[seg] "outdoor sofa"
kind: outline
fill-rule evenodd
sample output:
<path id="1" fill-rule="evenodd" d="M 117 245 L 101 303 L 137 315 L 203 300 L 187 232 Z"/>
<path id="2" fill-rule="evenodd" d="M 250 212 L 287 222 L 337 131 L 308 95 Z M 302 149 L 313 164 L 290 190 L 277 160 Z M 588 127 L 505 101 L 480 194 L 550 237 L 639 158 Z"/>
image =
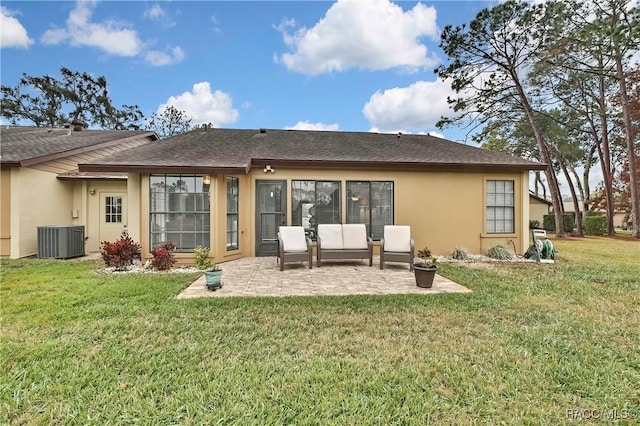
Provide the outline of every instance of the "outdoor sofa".
<path id="1" fill-rule="evenodd" d="M 317 231 L 317 266 L 320 267 L 322 261 L 329 260 L 369 260 L 369 266 L 373 266 L 373 241 L 371 237 L 367 236 L 366 226 L 362 224 L 318 224 Z"/>

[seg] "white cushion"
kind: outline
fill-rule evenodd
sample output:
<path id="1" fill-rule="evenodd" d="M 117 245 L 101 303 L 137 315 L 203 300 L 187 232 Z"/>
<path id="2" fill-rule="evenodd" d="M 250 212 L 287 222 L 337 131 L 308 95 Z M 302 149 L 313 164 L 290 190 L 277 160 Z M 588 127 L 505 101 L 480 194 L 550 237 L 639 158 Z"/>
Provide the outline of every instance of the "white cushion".
<path id="1" fill-rule="evenodd" d="M 282 226 L 278 229 L 282 240 L 284 252 L 307 252 L 307 245 L 305 235 L 304 228 L 300 226 Z"/>
<path id="2" fill-rule="evenodd" d="M 322 249 L 344 249 L 343 244 L 342 225 L 338 224 L 318 224 L 318 228 L 317 232 L 321 240 L 321 245 Z"/>
<path id="3" fill-rule="evenodd" d="M 344 249 L 367 249 L 368 247 L 366 228 L 365 224 L 343 224 L 342 229 L 343 243 Z"/>
<path id="4" fill-rule="evenodd" d="M 410 242 L 411 238 L 410 226 L 386 225 L 384 228 L 384 251 L 391 252 L 410 252 L 411 248 Z"/>

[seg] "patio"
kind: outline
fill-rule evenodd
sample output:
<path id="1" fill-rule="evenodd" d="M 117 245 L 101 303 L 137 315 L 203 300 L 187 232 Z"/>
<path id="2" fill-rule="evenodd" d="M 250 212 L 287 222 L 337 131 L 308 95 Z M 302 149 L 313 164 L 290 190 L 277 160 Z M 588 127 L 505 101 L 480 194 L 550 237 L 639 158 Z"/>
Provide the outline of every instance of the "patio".
<path id="1" fill-rule="evenodd" d="M 385 264 L 385 270 L 379 270 L 379 258 L 374 255 L 374 267 L 369 267 L 366 262 L 339 261 L 331 262 L 323 262 L 323 267 L 317 267 L 314 260 L 313 269 L 309 270 L 306 263 L 288 263 L 284 271 L 280 271 L 275 257 L 261 257 L 245 258 L 219 264 L 223 270 L 222 288 L 213 292 L 206 288 L 204 275 L 200 277 L 178 295 L 178 299 L 207 297 L 273 296 L 277 297 L 294 296 L 322 296 L 408 294 L 467 293 L 472 291 L 437 274 L 432 288 L 420 288 L 416 286 L 413 272 L 410 272 L 407 264 Z"/>

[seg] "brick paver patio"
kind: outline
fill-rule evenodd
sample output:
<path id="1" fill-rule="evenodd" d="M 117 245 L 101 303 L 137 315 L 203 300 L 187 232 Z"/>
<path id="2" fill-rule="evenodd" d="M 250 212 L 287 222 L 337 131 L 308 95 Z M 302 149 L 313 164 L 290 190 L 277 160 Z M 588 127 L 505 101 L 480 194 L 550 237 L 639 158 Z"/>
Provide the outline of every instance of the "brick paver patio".
<path id="1" fill-rule="evenodd" d="M 369 267 L 367 261 L 357 262 L 346 261 L 324 262 L 322 267 L 317 267 L 314 259 L 313 269 L 309 270 L 306 263 L 288 263 L 284 271 L 280 271 L 275 257 L 255 257 L 236 260 L 219 264 L 223 270 L 222 288 L 213 292 L 206 288 L 204 275 L 199 278 L 176 297 L 181 299 L 204 297 L 259 296 L 319 296 L 369 294 L 373 295 L 398 294 L 468 293 L 472 291 L 437 274 L 432 288 L 428 289 L 416 287 L 414 273 L 410 272 L 407 264 L 385 264 L 385 270 L 379 270 L 379 259 L 374 257 L 374 267 Z"/>

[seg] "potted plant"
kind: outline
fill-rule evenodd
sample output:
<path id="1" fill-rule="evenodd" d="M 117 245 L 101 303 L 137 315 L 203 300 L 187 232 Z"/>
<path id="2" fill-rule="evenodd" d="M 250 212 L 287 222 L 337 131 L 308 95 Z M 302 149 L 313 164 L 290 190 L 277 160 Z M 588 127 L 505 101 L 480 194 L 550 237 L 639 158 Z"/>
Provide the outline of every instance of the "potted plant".
<path id="1" fill-rule="evenodd" d="M 207 289 L 212 290 L 216 290 L 222 287 L 221 279 L 222 277 L 222 271 L 217 264 L 211 262 L 209 255 L 210 249 L 207 247 L 197 246 L 194 250 L 196 265 L 197 268 L 203 270 Z"/>
<path id="2" fill-rule="evenodd" d="M 417 286 L 423 288 L 432 288 L 433 282 L 437 269 L 435 257 L 433 257 L 430 250 L 425 246 L 423 249 L 419 250 L 413 260 L 413 267 Z"/>

